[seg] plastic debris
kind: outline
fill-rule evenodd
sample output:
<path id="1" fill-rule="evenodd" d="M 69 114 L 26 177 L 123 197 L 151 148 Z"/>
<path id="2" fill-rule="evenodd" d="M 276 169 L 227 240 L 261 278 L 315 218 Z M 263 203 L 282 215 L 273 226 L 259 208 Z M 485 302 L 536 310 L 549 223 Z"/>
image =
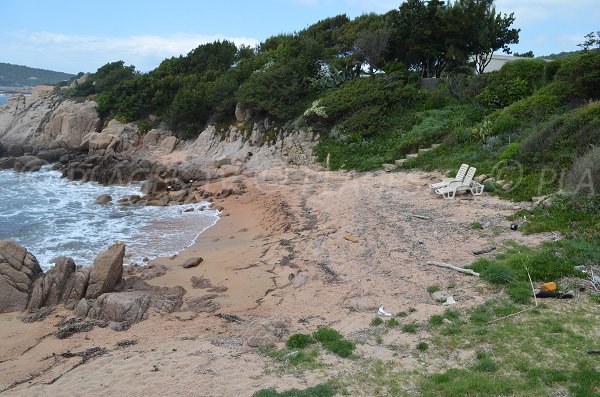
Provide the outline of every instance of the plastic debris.
<path id="1" fill-rule="evenodd" d="M 517 223 L 513 223 L 510 225 L 510 229 L 514 231 L 518 230 L 519 225 Z"/>
<path id="2" fill-rule="evenodd" d="M 554 282 L 546 282 L 548 283 L 543 283 L 539 288 L 541 291 L 546 292 L 555 292 L 557 289 L 557 284 Z"/>
<path id="3" fill-rule="evenodd" d="M 443 306 L 447 306 L 452 305 L 457 303 L 452 296 L 449 296 L 446 301 L 446 302 L 443 303 Z"/>
<path id="4" fill-rule="evenodd" d="M 387 317 L 391 317 L 392 315 L 392 314 L 386 311 L 385 312 L 384 306 L 380 306 L 378 310 L 378 314 L 381 316 Z"/>

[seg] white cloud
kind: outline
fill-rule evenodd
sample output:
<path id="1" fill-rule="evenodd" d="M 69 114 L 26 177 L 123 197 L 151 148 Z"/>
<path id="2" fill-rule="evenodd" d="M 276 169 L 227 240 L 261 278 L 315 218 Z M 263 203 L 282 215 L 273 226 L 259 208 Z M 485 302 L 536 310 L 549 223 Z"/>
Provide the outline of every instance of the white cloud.
<path id="1" fill-rule="evenodd" d="M 14 51 L 16 56 L 24 57 L 37 55 L 44 57 L 45 67 L 51 67 L 48 63 L 52 64 L 52 60 L 62 59 L 61 64 L 66 66 L 67 71 L 93 71 L 105 63 L 117 60 L 122 60 L 127 64 L 134 64 L 138 70 L 146 71 L 155 68 L 161 60 L 174 56 L 184 55 L 201 44 L 221 40 L 229 40 L 238 45 L 256 46 L 260 41 L 246 37 L 230 37 L 223 35 L 200 35 L 179 33 L 165 36 L 153 35 L 140 35 L 120 37 L 109 37 L 70 35 L 48 32 L 18 32 L 13 34 L 14 39 L 10 47 L 2 52 L 10 57 L 10 52 Z"/>
<path id="2" fill-rule="evenodd" d="M 514 12 L 518 22 L 526 23 L 528 22 L 537 21 L 582 15 L 582 12 L 593 13 L 598 13 L 597 0 L 529 0 L 525 1 L 521 0 L 496 0 L 495 4 L 498 11 L 507 12 L 507 13 Z"/>

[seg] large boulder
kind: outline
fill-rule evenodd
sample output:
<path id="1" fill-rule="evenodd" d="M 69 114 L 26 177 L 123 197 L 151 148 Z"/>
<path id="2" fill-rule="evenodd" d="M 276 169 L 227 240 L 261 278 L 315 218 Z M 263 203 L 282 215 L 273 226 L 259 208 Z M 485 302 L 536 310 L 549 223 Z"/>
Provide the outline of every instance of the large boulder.
<path id="1" fill-rule="evenodd" d="M 23 247 L 10 240 L 0 240 L 0 312 L 7 312 L 20 311 L 26 309 L 28 303 L 30 292 L 35 281 L 42 271 L 35 257 Z"/>
<path id="2" fill-rule="evenodd" d="M 32 172 L 39 171 L 46 162 L 40 159 L 35 156 L 26 155 L 16 158 L 13 167 L 15 171 L 20 172 Z"/>
<path id="3" fill-rule="evenodd" d="M 85 296 L 90 276 L 91 270 L 90 268 L 84 268 L 80 267 L 70 277 L 64 287 L 61 300 L 67 309 L 74 309 L 78 302 Z"/>
<path id="4" fill-rule="evenodd" d="M 91 269 L 87 268 L 77 268 L 72 258 L 62 256 L 57 258 L 53 261 L 55 266 L 36 280 L 33 286 L 28 306 L 27 306 L 30 311 L 38 310 L 42 307 L 55 306 L 64 302 L 66 309 L 73 309 L 77 304 L 85 295 L 89 279 Z"/>
<path id="5" fill-rule="evenodd" d="M 112 142 L 116 138 L 112 135 L 104 133 L 97 133 L 93 132 L 88 135 L 87 139 L 88 147 L 90 151 L 94 151 L 107 149 Z"/>
<path id="6" fill-rule="evenodd" d="M 97 103 L 93 101 L 76 102 L 70 100 L 66 100 L 59 105 L 51 114 L 50 118 L 44 129 L 44 134 L 37 138 L 38 143 L 53 142 L 61 141 L 68 147 L 73 148 L 78 148 L 81 144 L 83 139 L 88 133 L 93 132 L 100 126 L 100 119 L 96 110 Z"/>
<path id="7" fill-rule="evenodd" d="M 68 257 L 59 257 L 54 260 L 55 266 L 49 270 L 44 276 L 37 279 L 34 284 L 28 306 L 28 309 L 33 310 L 46 306 L 55 306 L 62 302 L 63 292 L 68 281 L 75 272 L 76 266 L 72 258 Z"/>
<path id="8" fill-rule="evenodd" d="M 178 142 L 177 138 L 174 136 L 170 136 L 163 139 L 160 144 L 160 148 L 163 153 L 168 154 L 172 153 L 175 149 L 176 146 Z"/>
<path id="9" fill-rule="evenodd" d="M 121 281 L 123 272 L 123 260 L 125 253 L 125 245 L 121 243 L 116 243 L 107 250 L 98 255 L 95 260 L 91 271 L 85 297 L 88 299 L 93 299 L 99 297 L 102 293 L 112 292 L 117 284 Z"/>
<path id="10" fill-rule="evenodd" d="M 53 149 L 37 152 L 36 157 L 40 159 L 49 163 L 55 162 L 57 161 L 63 156 L 69 152 L 66 149 L 62 148 L 55 148 L 57 149 Z"/>
<path id="11" fill-rule="evenodd" d="M 102 294 L 94 301 L 82 299 L 77 306 L 76 313 L 83 318 L 85 312 L 91 318 L 122 323 L 125 322 L 131 324 L 146 319 L 149 314 L 148 309 L 152 308 L 156 313 L 165 314 L 179 310 L 183 303 L 183 295 L 187 292 L 184 288 L 177 286 L 169 288 L 150 285 L 136 275 L 127 279 L 121 284 L 118 292 L 114 292 Z"/>
<path id="12" fill-rule="evenodd" d="M 0 158 L 0 170 L 12 169 L 14 166 L 16 159 L 13 157 L 3 157 L 5 158 Z"/>
<path id="13" fill-rule="evenodd" d="M 96 301 L 94 306 L 88 312 L 89 317 L 103 320 L 119 322 L 126 322 L 133 323 L 141 321 L 147 318 L 147 310 L 150 304 L 151 300 L 150 296 L 141 291 L 134 291 L 130 292 L 107 293 L 100 295 Z"/>

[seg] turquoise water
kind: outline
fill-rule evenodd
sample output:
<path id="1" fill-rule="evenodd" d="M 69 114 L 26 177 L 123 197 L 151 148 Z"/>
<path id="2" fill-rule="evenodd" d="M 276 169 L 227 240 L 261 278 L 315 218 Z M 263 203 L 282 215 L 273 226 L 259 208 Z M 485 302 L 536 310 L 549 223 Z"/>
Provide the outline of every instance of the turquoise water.
<path id="1" fill-rule="evenodd" d="M 1 106 L 7 102 L 9 98 L 9 96 L 5 94 L 0 94 L 0 106 Z"/>
<path id="2" fill-rule="evenodd" d="M 89 267 L 97 254 L 115 242 L 127 243 L 125 263 L 142 263 L 142 258 L 173 255 L 192 244 L 200 233 L 216 223 L 218 216 L 217 212 L 208 210 L 204 211 L 183 212 L 184 209 L 206 207 L 208 203 L 161 207 L 150 207 L 133 205 L 123 206 L 117 204 L 105 206 L 96 204 L 94 199 L 103 194 L 110 194 L 115 202 L 122 197 L 139 193 L 139 185 L 119 186 L 104 186 L 94 183 L 83 183 L 70 181 L 61 177 L 61 173 L 46 168 L 39 172 L 27 173 L 16 173 L 12 171 L 0 171 L 0 239 L 13 239 L 34 254 L 44 269 L 49 267 L 52 259 L 61 255 L 72 256 L 77 264 Z"/>

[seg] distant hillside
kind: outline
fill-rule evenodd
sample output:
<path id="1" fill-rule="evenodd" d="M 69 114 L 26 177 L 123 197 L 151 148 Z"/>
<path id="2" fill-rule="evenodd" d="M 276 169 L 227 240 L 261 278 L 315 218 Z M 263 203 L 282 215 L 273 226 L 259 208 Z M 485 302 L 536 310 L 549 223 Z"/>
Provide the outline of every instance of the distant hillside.
<path id="1" fill-rule="evenodd" d="M 71 74 L 47 70 L 32 68 L 25 66 L 16 65 L 5 63 L 0 63 L 0 86 L 14 87 L 31 86 L 46 84 L 55 84 L 64 80 L 68 80 L 74 76 Z"/>
<path id="2" fill-rule="evenodd" d="M 581 50 L 577 50 L 575 51 L 571 51 L 565 52 L 555 53 L 548 55 L 540 57 L 544 59 L 557 60 L 564 59 L 574 55 L 576 55 L 583 51 Z"/>

